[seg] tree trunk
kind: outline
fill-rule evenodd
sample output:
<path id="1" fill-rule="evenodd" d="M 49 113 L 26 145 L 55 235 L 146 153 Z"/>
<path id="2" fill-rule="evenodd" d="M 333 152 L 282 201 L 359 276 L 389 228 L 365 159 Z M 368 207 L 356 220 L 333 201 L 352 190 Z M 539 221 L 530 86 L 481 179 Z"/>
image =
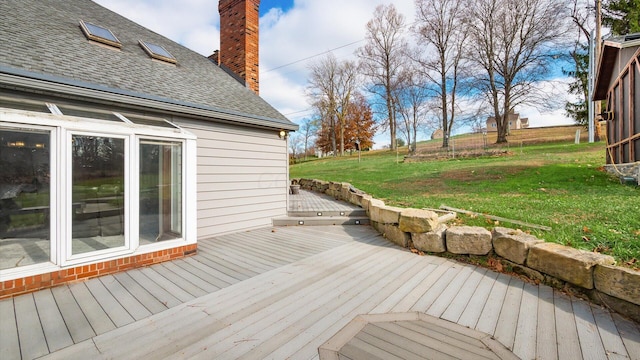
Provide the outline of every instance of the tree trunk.
<path id="1" fill-rule="evenodd" d="M 340 122 L 341 126 L 340 127 L 340 155 L 343 156 L 344 156 L 344 137 L 345 121 L 342 119 Z"/>
<path id="2" fill-rule="evenodd" d="M 390 82 L 387 78 L 386 91 L 386 102 L 388 113 L 389 120 L 390 140 L 390 149 L 393 150 L 397 148 L 397 144 L 396 142 L 397 136 L 395 118 L 393 108 L 393 104 L 391 91 L 390 86 Z"/>
<path id="3" fill-rule="evenodd" d="M 337 155 L 337 145 L 336 140 L 335 127 L 336 123 L 334 115 L 330 115 L 331 117 L 331 122 L 330 135 L 332 148 L 333 156 L 336 157 Z"/>

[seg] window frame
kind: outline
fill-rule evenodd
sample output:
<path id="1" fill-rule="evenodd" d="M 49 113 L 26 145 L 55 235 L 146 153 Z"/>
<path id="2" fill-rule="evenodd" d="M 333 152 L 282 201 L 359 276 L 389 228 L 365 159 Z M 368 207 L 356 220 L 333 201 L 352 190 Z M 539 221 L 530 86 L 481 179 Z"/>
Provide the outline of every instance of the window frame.
<path id="1" fill-rule="evenodd" d="M 130 134 L 113 131 L 109 133 L 92 131 L 66 130 L 64 138 L 66 145 L 61 157 L 67 165 L 62 170 L 65 174 L 65 179 L 63 180 L 62 199 L 59 206 L 61 207 L 61 220 L 65 220 L 63 225 L 66 230 L 66 236 L 64 236 L 62 251 L 62 259 L 61 263 L 63 266 L 98 260 L 106 255 L 117 256 L 130 252 L 132 248 L 131 243 L 131 230 L 129 225 L 130 219 L 130 210 L 125 211 L 124 216 L 124 245 L 112 248 L 81 253 L 74 255 L 72 250 L 73 242 L 73 180 L 72 165 L 73 161 L 72 156 L 72 139 L 74 135 L 87 136 L 106 137 L 120 139 L 124 140 L 124 181 L 125 185 L 124 198 L 124 209 L 130 209 L 130 203 L 131 193 L 130 185 L 132 173 L 131 170 L 130 158 L 132 155 L 131 143 L 132 139 Z"/>
<path id="2" fill-rule="evenodd" d="M 187 141 L 173 138 L 155 136 L 137 135 L 135 141 L 136 151 L 137 155 L 135 159 L 136 163 L 135 168 L 138 172 L 140 168 L 139 164 L 140 158 L 140 146 L 143 141 L 174 142 L 179 142 L 182 148 L 181 151 L 182 170 L 181 179 L 181 195 L 182 199 L 181 224 L 182 230 L 179 238 L 141 245 L 139 243 L 139 216 L 135 216 L 135 219 L 131 222 L 132 226 L 132 230 L 136 233 L 135 239 L 138 247 L 154 251 L 164 248 L 163 244 L 179 241 L 184 241 L 186 232 L 187 216 L 186 217 L 187 209 L 186 199 L 187 193 L 187 158 L 186 153 L 187 145 Z M 135 202 L 132 205 L 132 210 L 135 209 L 137 215 L 140 213 L 140 194 L 138 190 L 133 197 Z M 132 184 L 136 189 L 140 189 L 140 177 L 136 176 Z"/>
<path id="3" fill-rule="evenodd" d="M 50 262 L 0 270 L 0 281 L 55 271 L 65 267 L 81 265 L 193 244 L 197 243 L 197 202 L 196 198 L 197 152 L 196 136 L 180 128 L 157 127 L 138 124 L 37 112 L 0 107 L 0 126 L 12 129 L 36 129 L 50 132 L 50 154 L 51 170 L 50 229 L 51 247 Z M 72 154 L 71 141 L 73 135 L 88 135 L 106 137 L 113 136 L 125 139 L 125 215 L 125 246 L 73 255 L 71 251 L 72 237 L 71 221 L 72 217 L 72 197 L 71 158 Z M 182 237 L 141 246 L 138 239 L 139 221 L 139 176 L 138 172 L 140 139 L 176 142 L 182 143 Z"/>
<path id="4" fill-rule="evenodd" d="M 57 241 L 53 241 L 54 238 L 58 239 L 59 229 L 59 224 L 56 220 L 58 216 L 58 206 L 53 205 L 58 197 L 59 180 L 58 171 L 58 158 L 55 156 L 58 152 L 58 146 L 59 128 L 42 124 L 30 125 L 19 123 L 6 122 L 0 116 L 0 128 L 19 131 L 22 130 L 35 130 L 49 133 L 49 174 L 50 178 L 49 185 L 49 239 L 50 243 L 49 252 L 49 262 L 44 262 L 13 268 L 0 270 L 0 274 L 4 272 L 15 271 L 19 272 L 24 269 L 46 269 L 59 262 L 59 245 Z"/>

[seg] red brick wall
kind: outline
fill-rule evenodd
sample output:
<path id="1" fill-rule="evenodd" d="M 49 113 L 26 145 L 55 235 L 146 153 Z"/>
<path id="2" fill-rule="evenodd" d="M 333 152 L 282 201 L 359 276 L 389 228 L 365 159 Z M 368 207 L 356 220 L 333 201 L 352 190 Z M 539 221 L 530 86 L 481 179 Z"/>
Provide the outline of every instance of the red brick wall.
<path id="1" fill-rule="evenodd" d="M 119 272 L 127 270 L 146 266 L 191 255 L 195 254 L 197 249 L 197 243 L 185 246 L 117 259 L 88 265 L 84 265 L 43 274 L 37 275 L 5 281 L 0 283 L 0 299 L 31 292 L 64 284 L 76 281 L 84 280 L 95 277 Z"/>
<path id="2" fill-rule="evenodd" d="M 226 66 L 239 76 L 245 80 L 249 88 L 259 94 L 259 8 L 260 0 L 219 0 L 220 26 L 220 63 Z"/>

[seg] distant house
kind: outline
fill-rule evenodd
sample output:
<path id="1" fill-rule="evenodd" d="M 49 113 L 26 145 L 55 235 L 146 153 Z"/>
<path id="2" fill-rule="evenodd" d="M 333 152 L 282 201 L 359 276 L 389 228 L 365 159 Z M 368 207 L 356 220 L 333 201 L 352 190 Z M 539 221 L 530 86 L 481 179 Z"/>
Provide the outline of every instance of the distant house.
<path id="1" fill-rule="evenodd" d="M 633 176 L 639 182 L 640 172 L 640 33 L 610 38 L 604 41 L 600 58 L 594 90 L 593 100 L 606 100 L 606 106 L 603 110 L 602 117 L 607 123 L 607 145 L 606 160 L 609 170 L 619 175 L 618 171 L 627 176 Z"/>
<path id="2" fill-rule="evenodd" d="M 442 139 L 444 137 L 444 133 L 442 129 L 437 129 L 432 133 L 431 138 L 432 140 L 437 139 Z"/>
<path id="3" fill-rule="evenodd" d="M 510 112 L 508 117 L 509 123 L 509 129 L 523 129 L 529 127 L 529 122 L 528 118 L 520 118 L 520 113 Z M 495 117 L 492 116 L 487 118 L 486 123 L 486 128 L 488 132 L 497 132 L 497 123 Z"/>
<path id="4" fill-rule="evenodd" d="M 287 134 L 298 127 L 258 96 L 257 62 L 257 28 L 259 0 L 220 0 L 220 9 L 224 34 L 234 34 L 236 40 L 256 44 L 253 48 L 223 46 L 222 51 L 238 51 L 228 56 L 252 65 L 237 73 L 243 84 L 209 59 L 88 0 L 5 0 L 0 3 L 0 44 L 0 278 L 0 297 L 183 256 L 196 251 L 198 239 L 269 225 L 273 217 L 286 215 L 288 187 Z M 242 38 L 248 28 L 253 28 L 251 41 Z M 236 64 L 221 64 L 235 72 Z"/>

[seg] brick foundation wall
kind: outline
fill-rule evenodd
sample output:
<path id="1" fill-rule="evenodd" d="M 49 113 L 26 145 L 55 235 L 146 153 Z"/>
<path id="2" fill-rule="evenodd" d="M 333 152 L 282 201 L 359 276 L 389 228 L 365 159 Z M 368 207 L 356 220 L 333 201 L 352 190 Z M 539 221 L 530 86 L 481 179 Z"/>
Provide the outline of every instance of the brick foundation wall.
<path id="1" fill-rule="evenodd" d="M 89 279 L 95 277 L 120 272 L 131 269 L 147 266 L 158 263 L 192 255 L 196 253 L 197 249 L 197 243 L 179 247 L 107 261 L 64 269 L 48 273 L 10 280 L 5 281 L 0 283 L 0 299 L 14 296 L 39 290 L 77 281 Z"/>

